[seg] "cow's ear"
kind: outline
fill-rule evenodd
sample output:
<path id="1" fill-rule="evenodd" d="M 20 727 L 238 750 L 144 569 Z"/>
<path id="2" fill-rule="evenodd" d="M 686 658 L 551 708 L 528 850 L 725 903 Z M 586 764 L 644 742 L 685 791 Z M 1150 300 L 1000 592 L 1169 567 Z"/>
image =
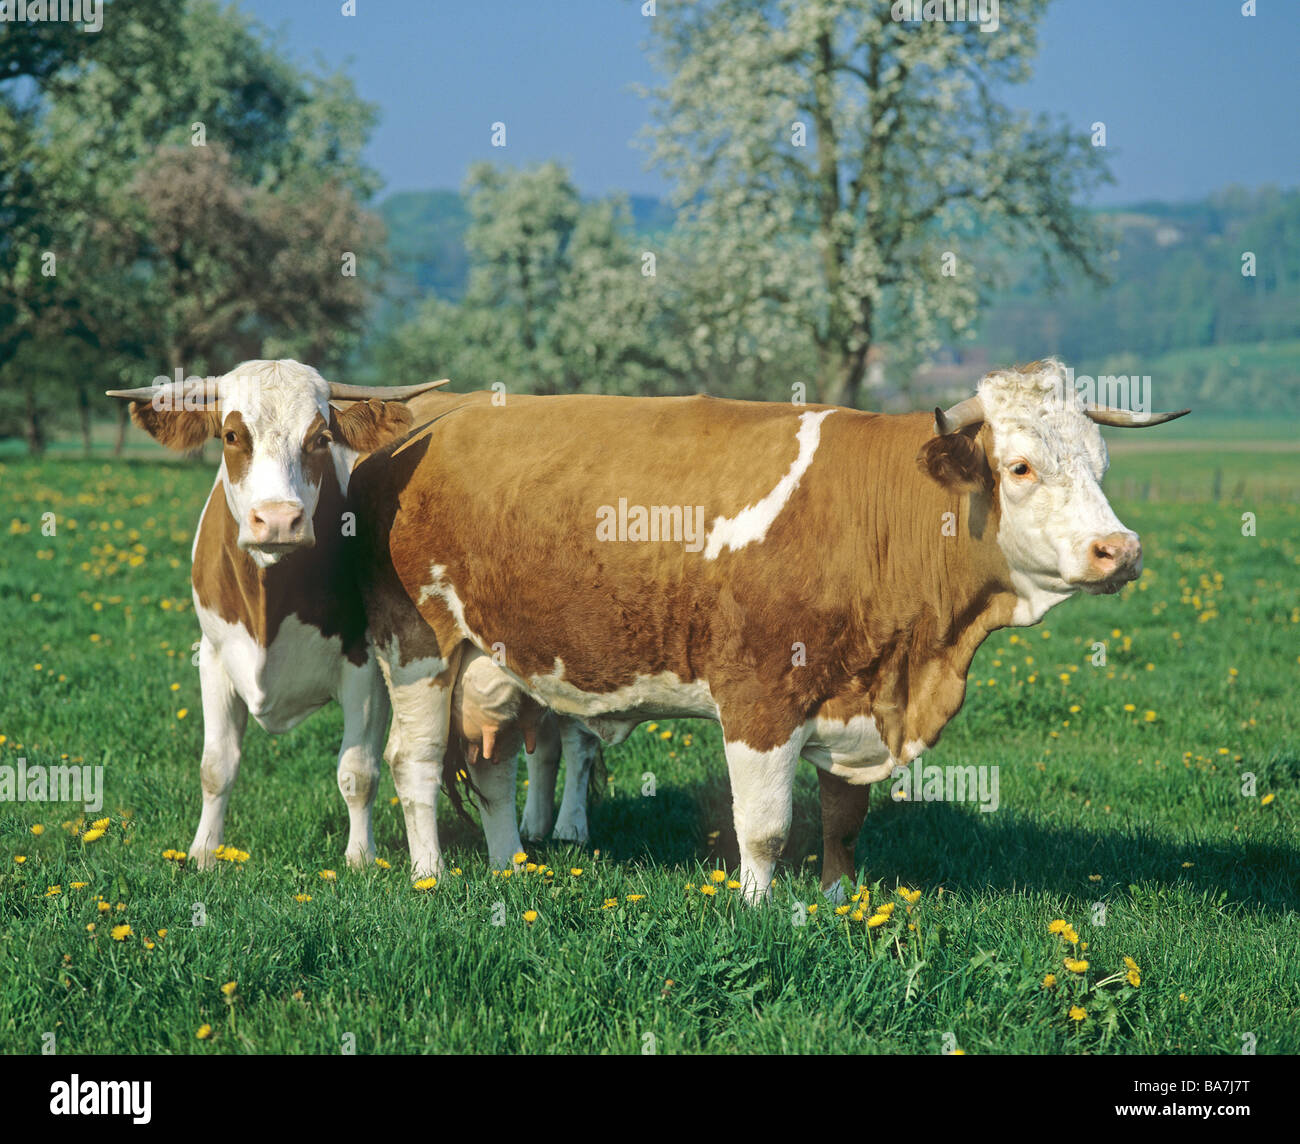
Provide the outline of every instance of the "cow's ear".
<path id="1" fill-rule="evenodd" d="M 970 434 L 960 431 L 933 436 L 923 445 L 916 458 L 918 467 L 928 476 L 949 491 L 958 493 L 992 489 L 992 472 L 977 433 Z"/>
<path id="2" fill-rule="evenodd" d="M 152 402 L 133 401 L 130 406 L 130 414 L 134 423 L 165 447 L 180 452 L 189 452 L 201 447 L 206 439 L 220 435 L 222 421 L 220 410 L 213 408 L 187 409 L 156 409 Z"/>
<path id="3" fill-rule="evenodd" d="M 340 443 L 358 452 L 369 453 L 402 436 L 413 426 L 413 415 L 403 403 L 396 401 L 384 401 L 373 399 L 359 401 L 344 410 L 331 406 L 330 425 L 331 431 Z"/>

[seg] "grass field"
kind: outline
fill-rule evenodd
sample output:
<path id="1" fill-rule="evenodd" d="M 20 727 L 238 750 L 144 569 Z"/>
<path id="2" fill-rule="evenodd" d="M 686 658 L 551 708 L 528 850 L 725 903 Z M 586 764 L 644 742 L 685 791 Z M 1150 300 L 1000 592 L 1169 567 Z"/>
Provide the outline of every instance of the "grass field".
<path id="1" fill-rule="evenodd" d="M 837 915 L 817 891 L 820 831 L 815 776 L 809 766 L 797 786 L 794 834 L 769 908 L 745 909 L 728 883 L 737 862 L 719 733 L 711 723 L 665 723 L 606 753 L 610 780 L 593 808 L 591 847 L 539 846 L 529 857 L 554 873 L 492 874 L 480 836 L 443 811 L 454 871 L 424 893 L 410 887 L 402 822 L 387 773 L 375 811 L 382 866 L 355 873 L 342 864 L 347 819 L 332 770 L 342 720 L 333 708 L 277 740 L 251 727 L 226 839 L 248 855 L 203 875 L 162 855 L 188 844 L 197 819 L 201 717 L 188 577 L 189 540 L 213 472 L 175 463 L 6 460 L 0 467 L 0 764 L 102 763 L 107 798 L 98 816 L 71 805 L 0 802 L 0 1051 L 36 1053 L 53 1032 L 59 1053 L 339 1053 L 352 1039 L 357 1052 L 826 1052 L 1239 1053 L 1252 1036 L 1259 1053 L 1300 1053 L 1300 872 L 1295 813 L 1300 787 L 1300 502 L 1300 455 L 1233 453 L 1116 456 L 1111 489 L 1152 476 L 1208 489 L 1207 471 L 1223 467 L 1224 502 L 1113 497 L 1121 518 L 1144 535 L 1146 574 L 1117 597 L 1073 600 L 1036 628 L 994 635 L 976 658 L 966 705 L 926 762 L 998 765 L 1001 807 L 987 815 L 974 804 L 892 802 L 881 785 L 857 852 L 869 900 L 863 914 Z M 1245 511 L 1256 513 L 1257 536 L 1242 535 Z M 656 794 L 642 797 L 643 773 L 654 772 Z M 1093 666 L 1095 642 L 1106 643 L 1106 666 Z M 101 837 L 86 834 L 99 815 L 110 819 Z"/>

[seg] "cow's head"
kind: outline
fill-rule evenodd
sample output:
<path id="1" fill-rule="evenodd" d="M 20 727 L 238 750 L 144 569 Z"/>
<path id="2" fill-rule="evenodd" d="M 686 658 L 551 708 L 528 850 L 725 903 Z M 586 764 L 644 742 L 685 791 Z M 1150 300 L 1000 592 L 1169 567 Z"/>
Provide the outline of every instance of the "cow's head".
<path id="1" fill-rule="evenodd" d="M 1097 423 L 1127 427 L 1145 427 L 1169 421 L 1188 412 L 1141 414 L 1120 410 L 1088 408 L 1074 388 L 1064 367 L 1053 359 L 1017 369 L 991 373 L 980 381 L 976 395 L 946 410 L 935 409 L 935 436 L 923 447 L 917 462 L 935 479 L 951 489 L 982 490 L 995 499 L 998 510 L 997 542 L 1011 571 L 1012 585 L 1022 602 L 1019 622 L 1034 622 L 1056 601 L 1075 592 L 1112 593 L 1140 575 L 1143 561 L 1139 537 L 1119 521 L 1099 486 L 1109 460 Z"/>
<path id="2" fill-rule="evenodd" d="M 136 390 L 109 391 L 109 396 L 131 401 L 131 418 L 161 443 L 180 452 L 196 449 L 210 436 L 224 443 L 220 476 L 228 507 L 238 527 L 238 543 L 260 567 L 275 565 L 286 553 L 315 544 L 313 520 L 322 481 L 331 469 L 344 493 L 358 454 L 369 452 L 408 431 L 413 419 L 401 400 L 443 384 L 445 380 L 404 387 L 360 387 L 328 383 L 314 368 L 289 359 L 248 361 L 220 378 L 193 378 Z"/>

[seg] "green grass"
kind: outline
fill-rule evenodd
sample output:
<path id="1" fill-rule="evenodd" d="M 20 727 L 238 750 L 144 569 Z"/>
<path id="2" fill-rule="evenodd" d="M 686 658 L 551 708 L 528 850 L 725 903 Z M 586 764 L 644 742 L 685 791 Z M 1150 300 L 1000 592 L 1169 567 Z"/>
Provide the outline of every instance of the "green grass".
<path id="1" fill-rule="evenodd" d="M 745 909 L 724 882 L 710 899 L 696 890 L 714 868 L 735 873 L 736 855 L 718 728 L 708 723 L 668 723 L 606 753 L 611 782 L 593 808 L 591 848 L 544 845 L 531 855 L 556 873 L 492 876 L 480 835 L 443 811 L 453 873 L 425 894 L 409 887 L 403 826 L 387 774 L 375 812 L 379 850 L 392 868 L 350 872 L 342 862 L 347 819 L 332 773 L 341 720 L 329 709 L 280 739 L 251 728 L 226 838 L 251 856 L 204 875 L 161 858 L 163 849 L 187 846 L 197 819 L 201 717 L 188 578 L 189 537 L 213 474 L 208 468 L 140 462 L 17 461 L 0 465 L 0 735 L 0 764 L 82 761 L 106 766 L 106 836 L 89 844 L 74 835 L 80 807 L 0 802 L 0 1051 L 36 1053 L 51 1030 L 61 1053 L 338 1052 L 350 1033 L 359 1052 L 642 1052 L 652 1034 L 657 1052 L 939 1052 L 955 1043 L 969 1053 L 1238 1053 L 1248 1032 L 1262 1053 L 1300 1052 L 1300 864 L 1297 860 L 1300 505 L 1262 498 L 1253 505 L 1115 500 L 1121 518 L 1144 535 L 1147 573 L 1118 597 L 1073 600 L 1035 629 L 999 633 L 978 653 L 966 706 L 925 762 L 999 765 L 1001 809 L 986 815 L 972 805 L 893 803 L 881 786 L 857 851 L 874 906 L 893 900 L 894 917 L 875 930 L 821 907 L 798 926 L 799 905 L 818 902 L 819 814 L 812 768 L 799 776 L 792 841 L 769 908 Z M 1068 973 L 1051 920 L 1066 919 L 1088 945 L 1086 975 Z M 1225 484 L 1254 479 L 1258 457 L 1224 457 Z M 1112 490 L 1138 467 L 1152 456 L 1116 459 Z M 1194 473 L 1213 461 L 1171 454 L 1160 461 Z M 1139 988 L 1117 978 L 1128 956 L 1142 968 Z M 1258 512 L 1258 536 L 1241 536 L 1245 508 Z M 1092 666 L 1093 642 L 1107 643 L 1107 666 Z M 910 915 L 896 886 L 922 892 Z M 655 773 L 656 796 L 641 797 L 643 772 Z M 41 535 L 44 512 L 55 513 L 56 536 Z M 1300 457 L 1278 472 L 1295 486 Z M 1075 1002 L 1089 1013 L 1080 1025 L 1066 1015 Z M 130 924 L 132 936 L 114 942 L 113 924 Z M 1243 772 L 1255 774 L 1255 794 L 1243 795 Z"/>

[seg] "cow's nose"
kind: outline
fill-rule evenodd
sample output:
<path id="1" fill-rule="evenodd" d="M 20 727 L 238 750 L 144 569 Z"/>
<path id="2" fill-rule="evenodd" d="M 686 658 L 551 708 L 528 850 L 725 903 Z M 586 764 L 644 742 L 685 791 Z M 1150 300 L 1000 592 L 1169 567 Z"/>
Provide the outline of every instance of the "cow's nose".
<path id="1" fill-rule="evenodd" d="M 1099 579 L 1134 578 L 1141 563 L 1141 544 L 1138 536 L 1130 532 L 1116 532 L 1095 539 L 1090 543 L 1089 557 L 1090 571 Z"/>
<path id="2" fill-rule="evenodd" d="M 279 501 L 263 503 L 252 508 L 249 515 L 249 532 L 253 543 L 259 545 L 293 544 L 303 539 L 304 508 L 300 502 Z"/>

